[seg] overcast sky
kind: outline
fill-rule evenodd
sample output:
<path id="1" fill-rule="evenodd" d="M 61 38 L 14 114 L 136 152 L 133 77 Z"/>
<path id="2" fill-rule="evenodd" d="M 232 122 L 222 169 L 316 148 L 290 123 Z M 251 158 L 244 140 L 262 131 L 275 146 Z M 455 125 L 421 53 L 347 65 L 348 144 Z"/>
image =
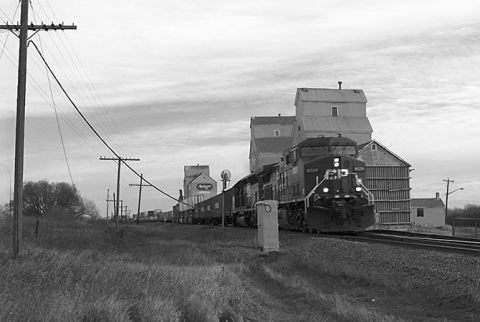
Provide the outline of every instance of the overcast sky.
<path id="1" fill-rule="evenodd" d="M 153 184 L 175 197 L 182 187 L 184 165 L 210 164 L 211 176 L 220 183 L 221 170 L 230 169 L 233 182 L 248 174 L 249 126 L 251 116 L 293 115 L 296 88 L 336 88 L 340 79 L 345 89 L 363 89 L 368 100 L 367 113 L 374 130 L 373 138 L 412 165 L 412 198 L 434 197 L 438 191 L 445 201 L 446 179 L 454 180 L 449 190 L 462 189 L 449 196 L 449 207 L 480 204 L 480 6 L 479 0 L 433 1 L 272 1 L 154 1 L 32 0 L 28 21 L 75 24 L 79 29 L 54 32 L 41 31 L 32 38 L 76 105 L 102 137 L 120 156 L 141 159 L 129 164 Z M 45 69 L 34 46 L 30 44 L 28 60 L 24 181 L 47 179 L 52 182 L 74 182 L 84 197 L 96 203 L 102 215 L 106 214 L 107 189 L 115 193 L 117 168 L 114 161 L 99 161 L 100 156 L 114 156 L 85 124 Z M 0 203 L 6 203 L 9 195 L 10 173 L 13 188 L 18 42 L 12 33 L 1 31 L 0 37 Z M 137 210 L 138 188 L 128 185 L 140 180 L 123 165 L 121 180 L 121 198 L 129 209 Z M 169 210 L 175 202 L 151 188 L 143 188 L 142 211 L 158 208 Z M 20 21 L 18 0 L 4 0 L 0 6 L 0 24 Z"/>

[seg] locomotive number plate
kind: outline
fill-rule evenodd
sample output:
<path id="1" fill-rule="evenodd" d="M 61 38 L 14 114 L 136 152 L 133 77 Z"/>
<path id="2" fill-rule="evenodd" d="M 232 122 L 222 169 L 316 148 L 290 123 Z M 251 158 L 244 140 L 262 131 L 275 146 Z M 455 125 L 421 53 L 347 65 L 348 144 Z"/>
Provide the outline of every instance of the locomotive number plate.
<path id="1" fill-rule="evenodd" d="M 319 172 L 318 168 L 308 168 L 307 170 L 306 168 L 306 173 L 317 173 Z"/>

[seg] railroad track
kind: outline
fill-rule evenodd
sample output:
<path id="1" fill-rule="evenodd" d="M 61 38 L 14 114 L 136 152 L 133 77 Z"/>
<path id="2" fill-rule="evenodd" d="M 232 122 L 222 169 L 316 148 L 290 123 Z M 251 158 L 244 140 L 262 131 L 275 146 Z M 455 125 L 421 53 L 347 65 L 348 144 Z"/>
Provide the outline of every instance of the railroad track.
<path id="1" fill-rule="evenodd" d="M 371 243 L 387 244 L 390 245 L 418 249 L 422 249 L 475 256 L 480 256 L 480 240 L 478 239 L 456 237 L 440 235 L 394 231 L 365 231 L 363 232 L 353 232 L 345 234 L 330 235 L 330 237 L 334 237 L 347 240 Z"/>

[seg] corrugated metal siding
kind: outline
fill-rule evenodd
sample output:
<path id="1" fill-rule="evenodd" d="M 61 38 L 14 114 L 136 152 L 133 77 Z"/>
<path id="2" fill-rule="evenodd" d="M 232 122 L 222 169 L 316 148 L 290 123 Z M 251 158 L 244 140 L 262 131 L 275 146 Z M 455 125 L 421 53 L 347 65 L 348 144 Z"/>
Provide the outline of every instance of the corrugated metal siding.
<path id="1" fill-rule="evenodd" d="M 366 103 L 367 101 L 366 97 L 363 90 L 340 90 L 336 89 L 314 88 L 310 88 L 306 89 L 299 88 L 297 91 L 297 96 L 295 101 L 295 105 L 297 105 L 298 100 L 307 101 L 339 102 L 355 102 Z"/>
<path id="2" fill-rule="evenodd" d="M 409 170 L 408 166 L 368 166 L 367 171 L 368 177 L 372 178 L 383 179 L 396 178 L 409 179 Z M 398 188 L 404 188 L 403 186 Z"/>
<path id="3" fill-rule="evenodd" d="M 379 215 L 379 220 L 378 224 L 394 224 L 409 223 L 411 222 L 410 217 L 410 211 L 406 212 L 380 212 Z"/>
<path id="4" fill-rule="evenodd" d="M 372 132 L 373 129 L 367 117 L 345 117 L 339 116 L 335 117 L 331 116 L 326 117 L 318 116 L 310 116 L 306 117 L 302 117 L 302 121 L 305 127 L 305 131 L 315 131 L 336 132 L 340 133 L 345 132 Z"/>
<path id="5" fill-rule="evenodd" d="M 379 224 L 389 224 L 406 223 L 410 222 L 410 214 L 411 210 L 410 203 L 409 166 L 366 166 L 366 187 L 373 193 L 375 200 L 375 210 L 379 215 Z"/>

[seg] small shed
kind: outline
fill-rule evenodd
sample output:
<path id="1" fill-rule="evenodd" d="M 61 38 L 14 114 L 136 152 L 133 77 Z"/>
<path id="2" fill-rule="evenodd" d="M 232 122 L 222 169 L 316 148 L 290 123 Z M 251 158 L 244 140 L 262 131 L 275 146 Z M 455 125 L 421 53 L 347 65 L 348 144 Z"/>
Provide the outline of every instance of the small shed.
<path id="1" fill-rule="evenodd" d="M 412 211 L 411 216 L 411 220 L 413 224 L 426 227 L 439 227 L 445 225 L 445 205 L 439 196 L 439 193 L 436 193 L 436 198 L 412 198 L 411 203 L 411 207 Z"/>

